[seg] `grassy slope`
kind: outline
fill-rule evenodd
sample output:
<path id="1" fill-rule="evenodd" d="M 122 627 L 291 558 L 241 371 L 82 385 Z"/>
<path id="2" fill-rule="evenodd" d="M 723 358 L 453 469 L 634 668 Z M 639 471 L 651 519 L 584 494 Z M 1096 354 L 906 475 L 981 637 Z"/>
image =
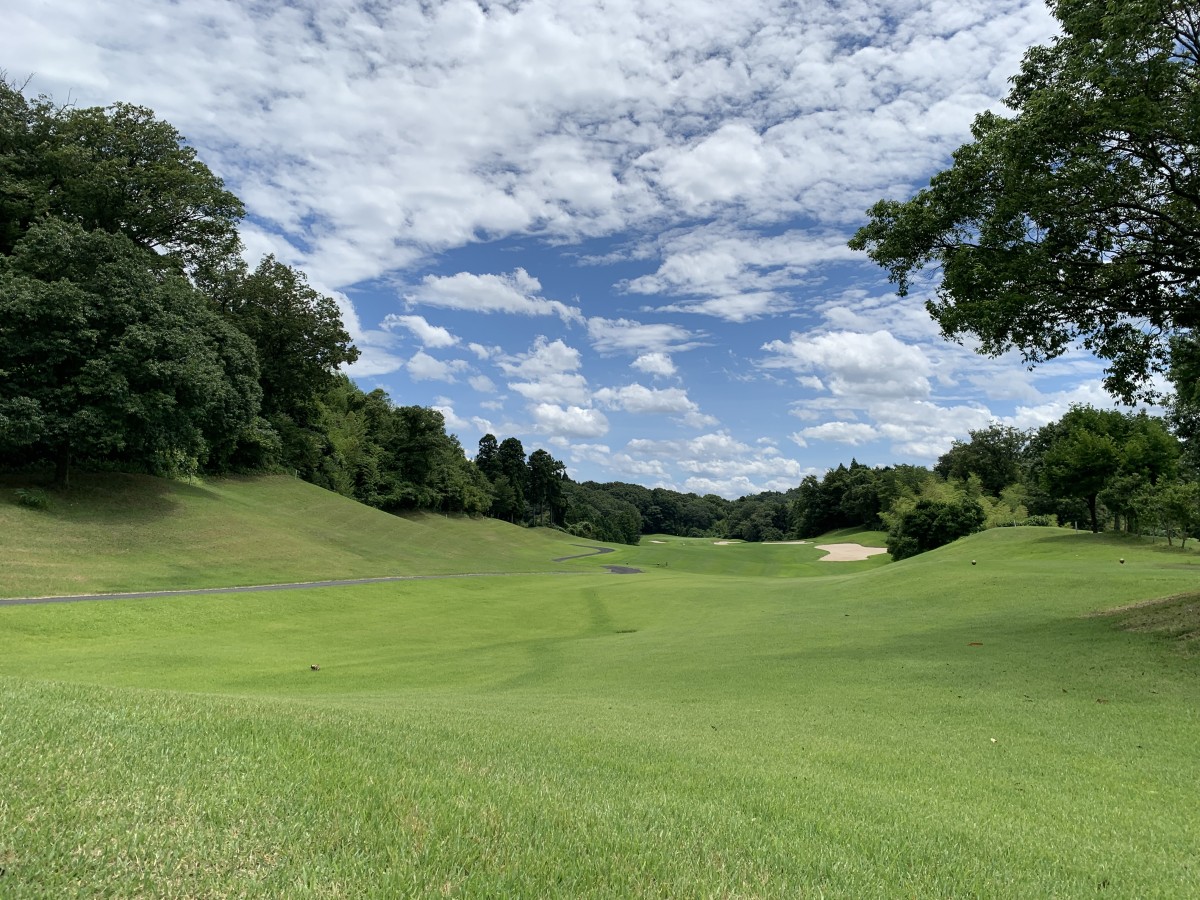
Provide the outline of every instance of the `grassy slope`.
<path id="1" fill-rule="evenodd" d="M 644 545 L 602 559 L 644 566 L 646 574 L 433 581 L 235 597 L 194 597 L 0 610 L 0 895 L 16 897 L 90 895 L 265 896 L 1093 896 L 1177 897 L 1199 894 L 1197 802 L 1200 662 L 1160 639 L 1119 630 L 1087 611 L 1195 589 L 1196 555 L 1062 531 L 1005 528 L 897 565 L 796 563 L 815 577 L 785 579 L 780 548 Z"/>
<path id="2" fill-rule="evenodd" d="M 390 575 L 563 569 L 550 561 L 553 557 L 582 552 L 567 535 L 546 530 L 531 531 L 491 520 L 475 521 L 434 516 L 395 517 L 311 485 L 281 476 L 221 479 L 196 486 L 142 476 L 79 476 L 69 494 L 54 494 L 48 511 L 18 507 L 9 481 L 0 481 L 0 533 L 4 552 L 0 556 L 0 597 L 226 586 Z"/>

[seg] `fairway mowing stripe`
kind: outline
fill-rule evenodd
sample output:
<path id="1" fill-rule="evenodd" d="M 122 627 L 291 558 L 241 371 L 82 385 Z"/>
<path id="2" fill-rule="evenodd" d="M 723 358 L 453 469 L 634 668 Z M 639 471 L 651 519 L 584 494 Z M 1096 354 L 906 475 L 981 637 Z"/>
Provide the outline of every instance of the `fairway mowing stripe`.
<path id="1" fill-rule="evenodd" d="M 394 576 L 245 586 L 120 593 L 108 593 L 27 598 L 12 598 L 0 599 L 0 606 L 124 599 L 140 599 L 182 596 L 245 593 L 363 585 L 369 584 L 421 580 L 542 575 L 558 576 L 588 574 L 584 572 L 539 572 L 527 573 L 505 572 L 501 573 L 468 573 Z"/>

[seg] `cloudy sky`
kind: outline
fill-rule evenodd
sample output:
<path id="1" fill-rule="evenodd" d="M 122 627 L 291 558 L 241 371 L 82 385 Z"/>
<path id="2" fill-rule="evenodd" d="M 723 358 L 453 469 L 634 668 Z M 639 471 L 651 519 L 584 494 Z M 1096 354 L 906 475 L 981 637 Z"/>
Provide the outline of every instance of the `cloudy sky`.
<path id="1" fill-rule="evenodd" d="M 898 299 L 880 269 L 845 246 L 873 201 L 910 196 L 966 139 L 973 114 L 998 105 L 1026 47 L 1051 38 L 1055 24 L 1039 0 L 419 0 L 295 0 L 285 3 L 210 0 L 1 0 L 0 68 L 35 91 L 83 106 L 125 101 L 147 105 L 176 126 L 249 208 L 242 235 L 252 261 L 267 252 L 306 271 L 315 286 L 337 297 L 363 357 L 349 371 L 364 389 L 384 388 L 396 403 L 437 406 L 470 455 L 486 432 L 550 450 L 577 480 L 618 480 L 728 496 L 789 488 L 839 462 L 931 464 L 956 439 L 993 421 L 1029 428 L 1058 417 L 1074 401 L 1107 405 L 1096 362 L 1078 353 L 1030 372 L 1015 357 L 991 360 L 941 340 L 918 294 Z"/>

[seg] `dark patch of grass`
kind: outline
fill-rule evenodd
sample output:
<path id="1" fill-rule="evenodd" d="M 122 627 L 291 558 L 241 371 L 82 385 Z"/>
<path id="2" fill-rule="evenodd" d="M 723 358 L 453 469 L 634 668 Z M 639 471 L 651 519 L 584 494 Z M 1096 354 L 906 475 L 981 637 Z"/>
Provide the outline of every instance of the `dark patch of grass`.
<path id="1" fill-rule="evenodd" d="M 1200 654 L 1200 592 L 1190 592 L 1169 597 L 1103 611 L 1095 615 L 1109 617 L 1123 630 L 1157 635 L 1175 644 L 1185 655 L 1192 656 Z"/>

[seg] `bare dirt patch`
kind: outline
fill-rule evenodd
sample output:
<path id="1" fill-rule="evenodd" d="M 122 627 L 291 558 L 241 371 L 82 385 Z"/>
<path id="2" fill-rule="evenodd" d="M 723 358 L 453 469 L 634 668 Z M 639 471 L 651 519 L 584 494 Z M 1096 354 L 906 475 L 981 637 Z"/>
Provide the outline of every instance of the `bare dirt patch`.
<path id="1" fill-rule="evenodd" d="M 856 543 L 817 544 L 817 549 L 826 551 L 827 555 L 822 557 L 820 561 L 862 561 L 879 554 L 887 553 L 886 548 L 867 547 Z"/>

